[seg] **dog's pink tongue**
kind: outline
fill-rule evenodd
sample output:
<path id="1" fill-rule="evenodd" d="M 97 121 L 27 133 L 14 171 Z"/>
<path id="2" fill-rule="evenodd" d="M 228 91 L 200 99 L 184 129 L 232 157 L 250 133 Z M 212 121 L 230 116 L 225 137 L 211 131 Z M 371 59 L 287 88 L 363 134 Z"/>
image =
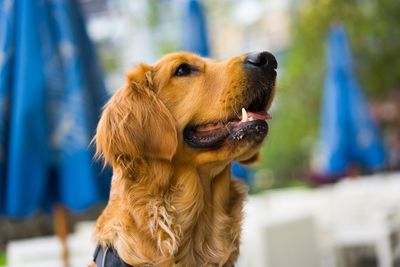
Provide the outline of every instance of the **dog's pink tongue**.
<path id="1" fill-rule="evenodd" d="M 264 120 L 268 120 L 273 118 L 266 112 L 256 112 L 258 113 L 252 112 L 248 112 L 248 116 L 251 117 L 255 118 L 253 119 Z"/>
<path id="2" fill-rule="evenodd" d="M 207 132 L 211 131 L 218 130 L 224 127 L 224 124 L 222 123 L 211 123 L 201 126 L 197 127 L 196 131 L 199 132 Z"/>

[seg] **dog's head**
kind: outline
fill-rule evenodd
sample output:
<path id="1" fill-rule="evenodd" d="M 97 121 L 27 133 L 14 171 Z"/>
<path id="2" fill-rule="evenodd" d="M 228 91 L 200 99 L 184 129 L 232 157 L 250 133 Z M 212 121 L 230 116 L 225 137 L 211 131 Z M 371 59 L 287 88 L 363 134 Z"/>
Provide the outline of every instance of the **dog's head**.
<path id="1" fill-rule="evenodd" d="M 267 52 L 242 55 L 226 61 L 219 62 L 203 58 L 190 53 L 176 53 L 165 56 L 153 65 L 141 64 L 127 75 L 126 84 L 115 93 L 106 106 L 98 126 L 96 137 L 97 152 L 104 157 L 105 161 L 114 165 L 120 160 L 131 160 L 137 158 L 154 158 L 166 160 L 189 161 L 199 164 L 217 161 L 225 161 L 237 160 L 243 162 L 252 162 L 257 156 L 259 147 L 268 133 L 268 126 L 266 122 L 270 117 L 267 112 L 271 104 L 274 95 L 277 63 L 273 55 Z"/>

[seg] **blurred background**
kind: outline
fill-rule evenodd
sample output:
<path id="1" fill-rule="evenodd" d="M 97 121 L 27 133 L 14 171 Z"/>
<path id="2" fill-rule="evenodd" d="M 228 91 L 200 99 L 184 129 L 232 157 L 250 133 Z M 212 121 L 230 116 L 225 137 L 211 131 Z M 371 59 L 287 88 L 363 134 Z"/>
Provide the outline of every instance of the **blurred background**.
<path id="1" fill-rule="evenodd" d="M 166 53 L 184 50 L 221 60 L 252 51 L 271 51 L 279 62 L 276 98 L 271 110 L 270 132 L 262 151 L 261 161 L 255 166 L 247 167 L 236 164 L 232 166 L 234 175 L 247 182 L 251 194 L 246 204 L 241 253 L 237 266 L 271 267 L 356 266 L 400 267 L 400 2 L 394 0 L 142 0 L 1 0 L 0 5 L 0 266 L 87 266 L 95 246 L 91 241 L 92 226 L 107 201 L 111 172 L 93 159 L 93 148 L 90 144 L 102 107 L 108 98 L 123 82 L 125 73 L 141 62 L 152 63 Z"/>

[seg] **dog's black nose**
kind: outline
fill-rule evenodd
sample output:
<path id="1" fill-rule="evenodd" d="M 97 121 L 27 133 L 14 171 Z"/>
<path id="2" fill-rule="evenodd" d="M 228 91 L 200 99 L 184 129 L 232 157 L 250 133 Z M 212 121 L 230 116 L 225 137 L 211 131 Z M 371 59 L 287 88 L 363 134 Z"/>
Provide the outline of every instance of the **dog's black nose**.
<path id="1" fill-rule="evenodd" d="M 245 57 L 244 62 L 246 64 L 257 67 L 264 68 L 269 67 L 275 69 L 276 69 L 278 65 L 276 59 L 271 53 L 264 51 L 262 52 L 255 52 L 251 53 Z"/>

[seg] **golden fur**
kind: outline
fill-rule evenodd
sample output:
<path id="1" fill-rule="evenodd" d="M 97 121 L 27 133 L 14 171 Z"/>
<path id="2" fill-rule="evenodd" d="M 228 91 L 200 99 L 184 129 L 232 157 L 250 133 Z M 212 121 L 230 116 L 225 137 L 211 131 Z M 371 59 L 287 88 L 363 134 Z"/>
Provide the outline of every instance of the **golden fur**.
<path id="1" fill-rule="evenodd" d="M 108 204 L 97 222 L 94 237 L 101 246 L 112 246 L 126 263 L 136 266 L 146 265 L 163 266 L 232 266 L 238 257 L 242 216 L 242 207 L 246 192 L 245 184 L 230 177 L 230 161 L 235 160 L 248 163 L 256 160 L 260 145 L 247 142 L 224 145 L 217 150 L 197 150 L 189 147 L 183 142 L 182 133 L 186 125 L 220 120 L 240 111 L 242 102 L 248 97 L 243 85 L 247 82 L 246 75 L 241 66 L 244 56 L 237 57 L 227 61 L 219 62 L 208 60 L 189 53 L 176 53 L 164 57 L 154 65 L 141 64 L 128 74 L 125 85 L 117 90 L 104 109 L 95 138 L 98 156 L 104 158 L 105 162 L 113 167 L 112 185 Z M 189 77 L 173 77 L 173 72 L 182 61 L 198 66 L 199 72 Z"/>

